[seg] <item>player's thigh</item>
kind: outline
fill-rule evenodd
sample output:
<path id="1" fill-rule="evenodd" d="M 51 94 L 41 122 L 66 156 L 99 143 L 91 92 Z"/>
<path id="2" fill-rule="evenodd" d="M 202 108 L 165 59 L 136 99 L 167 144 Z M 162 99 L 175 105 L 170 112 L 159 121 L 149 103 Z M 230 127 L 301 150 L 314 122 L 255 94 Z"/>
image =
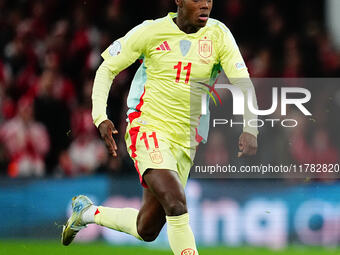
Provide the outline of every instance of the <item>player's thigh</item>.
<path id="1" fill-rule="evenodd" d="M 152 192 L 148 189 L 144 188 L 143 192 L 143 196 L 142 205 L 139 212 L 137 219 L 137 226 L 138 232 L 144 240 L 148 238 L 151 242 L 155 237 L 156 238 L 164 225 L 166 221 L 165 212 L 162 206 L 158 200 Z"/>
<path id="2" fill-rule="evenodd" d="M 144 175 L 144 180 L 151 191 L 155 196 L 165 211 L 166 215 L 171 216 L 179 215 L 183 214 L 187 212 L 186 201 L 184 189 L 176 171 L 169 170 L 165 169 L 148 169 Z"/>

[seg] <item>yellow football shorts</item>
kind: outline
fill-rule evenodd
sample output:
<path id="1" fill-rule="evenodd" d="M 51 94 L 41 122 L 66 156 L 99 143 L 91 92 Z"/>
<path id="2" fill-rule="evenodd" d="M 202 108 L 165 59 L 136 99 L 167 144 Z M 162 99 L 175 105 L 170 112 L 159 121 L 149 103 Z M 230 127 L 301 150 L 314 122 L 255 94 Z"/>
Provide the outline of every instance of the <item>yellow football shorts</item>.
<path id="1" fill-rule="evenodd" d="M 154 130 L 148 130 L 145 126 L 141 125 L 134 121 L 128 124 L 125 136 L 125 139 L 128 152 L 133 160 L 136 169 L 139 175 L 140 181 L 144 188 L 147 186 L 143 179 L 143 175 L 147 169 L 163 169 L 172 170 L 178 173 L 179 178 L 184 188 L 185 187 L 191 167 L 193 163 L 189 154 L 193 155 L 194 151 L 193 149 L 186 148 L 176 143 L 169 141 L 169 139 L 165 138 L 160 131 Z"/>

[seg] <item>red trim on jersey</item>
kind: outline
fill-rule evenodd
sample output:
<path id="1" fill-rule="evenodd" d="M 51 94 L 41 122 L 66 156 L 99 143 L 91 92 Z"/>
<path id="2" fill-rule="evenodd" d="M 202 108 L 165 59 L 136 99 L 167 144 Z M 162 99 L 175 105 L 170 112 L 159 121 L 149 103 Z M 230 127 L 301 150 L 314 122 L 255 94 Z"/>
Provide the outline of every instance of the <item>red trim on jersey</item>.
<path id="1" fill-rule="evenodd" d="M 167 50 L 170 51 L 171 50 L 169 46 L 167 41 L 165 41 L 163 42 Z"/>
<path id="2" fill-rule="evenodd" d="M 132 158 L 136 158 L 137 154 L 135 153 L 136 151 L 136 144 L 138 132 L 139 132 L 140 126 L 136 126 L 138 127 L 134 127 L 129 130 L 129 134 L 131 139 L 131 145 L 129 147 L 131 150 L 132 151 L 131 156 Z"/>
<path id="3" fill-rule="evenodd" d="M 141 108 L 143 104 L 144 103 L 143 98 L 145 94 L 145 84 L 144 86 L 144 90 L 142 95 L 141 95 L 139 104 L 136 106 L 136 110 L 140 111 Z"/>
<path id="4" fill-rule="evenodd" d="M 161 44 L 160 47 L 164 52 L 165 50 L 165 48 L 163 44 Z"/>
<path id="5" fill-rule="evenodd" d="M 130 123 L 135 119 L 140 117 L 141 113 L 142 112 L 131 112 L 128 116 L 129 121 Z"/>
<path id="6" fill-rule="evenodd" d="M 100 210 L 99 212 L 98 207 L 94 215 L 96 215 L 100 213 Z"/>
<path id="7" fill-rule="evenodd" d="M 196 133 L 195 138 L 195 140 L 199 143 L 204 139 L 199 135 L 198 130 L 199 129 L 195 128 Z"/>
<path id="8" fill-rule="evenodd" d="M 130 148 L 132 153 L 131 152 L 131 157 L 134 159 L 135 163 L 135 167 L 138 173 L 140 182 L 143 187 L 147 188 L 147 186 L 143 179 L 142 175 L 140 173 L 138 166 L 138 162 L 136 158 L 137 156 L 136 151 L 136 147 L 137 137 L 139 132 L 140 126 L 136 126 L 138 127 L 134 127 L 129 130 L 130 140 L 131 138 L 131 145 L 128 147 Z"/>
<path id="9" fill-rule="evenodd" d="M 131 157 L 134 159 L 135 163 L 135 167 L 138 173 L 140 181 L 143 187 L 147 188 L 147 186 L 143 179 L 142 175 L 140 173 L 138 166 L 138 162 L 136 159 L 137 154 L 136 153 L 136 146 L 137 138 L 140 127 L 141 126 L 136 126 L 138 127 L 134 127 L 129 130 L 130 140 L 131 138 L 131 144 L 129 147 L 131 150 Z M 141 112 L 140 110 L 143 104 L 144 103 L 143 98 L 145 94 L 145 88 L 144 86 L 144 90 L 142 95 L 141 95 L 139 104 L 136 106 L 136 110 L 138 111 L 130 113 L 128 116 L 130 122 L 131 124 L 133 120 L 141 116 Z"/>
<path id="10" fill-rule="evenodd" d="M 133 120 L 140 117 L 141 113 L 140 110 L 143 104 L 144 103 L 143 98 L 145 94 L 145 88 L 144 86 L 144 90 L 142 95 L 141 95 L 139 104 L 136 106 L 136 110 L 138 111 L 132 112 L 128 115 L 129 122 L 132 123 Z"/>

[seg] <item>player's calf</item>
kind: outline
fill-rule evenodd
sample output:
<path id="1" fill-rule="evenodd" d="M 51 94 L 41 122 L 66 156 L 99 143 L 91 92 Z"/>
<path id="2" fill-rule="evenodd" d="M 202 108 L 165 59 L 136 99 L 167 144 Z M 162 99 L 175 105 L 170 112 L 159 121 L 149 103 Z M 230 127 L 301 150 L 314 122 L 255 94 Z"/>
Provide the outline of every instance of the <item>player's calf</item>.
<path id="1" fill-rule="evenodd" d="M 144 175 L 144 179 L 148 186 L 164 209 L 166 216 L 166 220 L 168 224 L 168 235 L 170 246 L 175 255 L 190 254 L 198 254 L 193 233 L 192 232 L 189 223 L 189 217 L 187 210 L 186 200 L 184 190 L 180 181 L 178 175 L 175 171 L 167 170 L 160 170 L 156 169 L 154 170 L 150 170 Z"/>
<path id="2" fill-rule="evenodd" d="M 140 237 L 141 237 L 143 241 L 147 242 L 151 242 L 155 240 L 158 236 L 160 231 L 155 231 L 154 229 L 150 229 L 146 227 L 144 226 L 146 225 L 139 224 L 141 225 L 137 225 L 137 231 Z"/>
<path id="3" fill-rule="evenodd" d="M 143 201 L 137 219 L 137 229 L 138 233 L 143 240 L 147 242 L 150 242 L 156 239 L 164 225 L 166 221 L 165 214 L 162 206 L 156 198 L 154 194 L 148 189 L 143 189 Z"/>

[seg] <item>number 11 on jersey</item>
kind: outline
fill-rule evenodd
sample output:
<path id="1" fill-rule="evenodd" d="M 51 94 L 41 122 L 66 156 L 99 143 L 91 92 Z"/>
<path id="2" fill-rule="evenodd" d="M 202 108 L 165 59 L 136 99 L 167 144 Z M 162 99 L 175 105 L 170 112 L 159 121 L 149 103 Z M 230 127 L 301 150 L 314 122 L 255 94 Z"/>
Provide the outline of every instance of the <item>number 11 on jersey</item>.
<path id="1" fill-rule="evenodd" d="M 184 66 L 183 70 L 186 71 L 186 77 L 185 81 L 186 85 L 188 83 L 190 78 L 191 70 L 192 63 L 190 62 L 185 66 Z M 182 68 L 182 63 L 180 60 L 177 65 L 174 66 L 174 69 L 177 69 L 176 80 L 175 80 L 177 84 L 180 80 L 180 79 Z"/>

